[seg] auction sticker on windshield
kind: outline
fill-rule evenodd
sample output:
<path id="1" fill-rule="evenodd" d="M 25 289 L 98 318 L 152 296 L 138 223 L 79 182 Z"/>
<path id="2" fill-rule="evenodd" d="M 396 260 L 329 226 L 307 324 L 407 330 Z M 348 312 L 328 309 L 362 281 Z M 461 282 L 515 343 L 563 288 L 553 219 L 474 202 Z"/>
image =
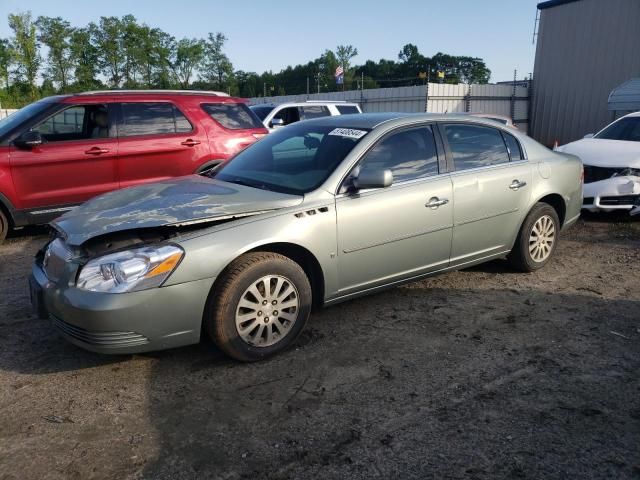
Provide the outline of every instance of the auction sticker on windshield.
<path id="1" fill-rule="evenodd" d="M 367 131 L 359 130 L 355 129 L 341 128 L 336 128 L 327 134 L 329 135 L 338 136 L 356 139 L 359 139 L 365 135 L 366 135 Z"/>

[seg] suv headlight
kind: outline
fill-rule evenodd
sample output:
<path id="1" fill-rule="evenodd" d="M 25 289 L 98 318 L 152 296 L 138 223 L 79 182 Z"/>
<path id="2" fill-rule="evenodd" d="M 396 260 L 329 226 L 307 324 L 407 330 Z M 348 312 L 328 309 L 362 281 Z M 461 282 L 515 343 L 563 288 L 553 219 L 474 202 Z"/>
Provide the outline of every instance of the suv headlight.
<path id="1" fill-rule="evenodd" d="M 158 287 L 164 282 L 175 269 L 184 255 L 184 251 L 176 245 L 157 245 L 118 252 L 90 260 L 81 270 L 76 283 L 77 287 L 81 289 L 98 292 L 120 293 L 143 290 Z"/>

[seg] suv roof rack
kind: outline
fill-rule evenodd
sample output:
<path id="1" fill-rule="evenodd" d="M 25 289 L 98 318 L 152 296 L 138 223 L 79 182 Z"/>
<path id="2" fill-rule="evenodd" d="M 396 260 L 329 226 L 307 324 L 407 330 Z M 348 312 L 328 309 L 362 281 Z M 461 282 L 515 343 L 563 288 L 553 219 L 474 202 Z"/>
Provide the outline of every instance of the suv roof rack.
<path id="1" fill-rule="evenodd" d="M 100 90 L 83 92 L 76 94 L 82 96 L 110 94 L 120 94 L 124 95 L 131 94 L 173 94 L 196 95 L 223 96 L 228 98 L 230 95 L 224 92 L 216 91 L 187 90 L 155 89 L 142 89 L 138 90 L 132 89 L 114 89 L 112 90 Z"/>

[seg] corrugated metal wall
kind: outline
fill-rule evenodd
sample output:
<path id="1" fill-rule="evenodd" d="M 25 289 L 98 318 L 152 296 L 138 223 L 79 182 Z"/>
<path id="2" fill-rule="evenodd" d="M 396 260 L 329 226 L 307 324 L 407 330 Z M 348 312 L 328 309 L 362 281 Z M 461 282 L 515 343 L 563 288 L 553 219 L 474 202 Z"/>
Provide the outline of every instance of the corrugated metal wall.
<path id="1" fill-rule="evenodd" d="M 613 114 L 607 108 L 608 96 L 614 88 L 633 77 L 640 77 L 640 0 L 581 0 L 541 10 L 534 70 L 531 135 L 543 144 L 550 145 L 556 140 L 562 144 L 581 138 L 588 133 L 596 132 L 613 119 Z"/>
<path id="2" fill-rule="evenodd" d="M 455 85 L 430 83 L 428 105 L 426 104 L 427 94 L 427 85 L 417 86 L 374 89 L 327 93 L 264 97 L 258 97 L 249 99 L 252 104 L 269 103 L 299 102 L 309 100 L 342 100 L 360 103 L 363 112 L 431 112 L 435 113 L 454 112 L 477 112 L 498 114 L 510 117 L 513 103 L 514 114 L 513 118 L 521 129 L 526 131 L 528 118 L 528 88 L 520 86 L 516 86 L 513 100 L 514 90 L 512 85 L 471 85 L 461 84 Z"/>
<path id="3" fill-rule="evenodd" d="M 0 119 L 6 118 L 6 117 L 12 113 L 13 113 L 18 110 L 16 109 L 0 109 Z"/>

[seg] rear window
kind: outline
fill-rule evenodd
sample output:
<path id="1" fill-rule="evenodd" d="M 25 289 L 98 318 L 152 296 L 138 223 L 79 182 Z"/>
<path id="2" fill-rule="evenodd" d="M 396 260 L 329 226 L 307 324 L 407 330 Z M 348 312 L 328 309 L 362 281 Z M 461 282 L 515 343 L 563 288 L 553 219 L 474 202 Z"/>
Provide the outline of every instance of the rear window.
<path id="1" fill-rule="evenodd" d="M 192 132 L 192 126 L 183 114 L 172 103 L 148 102 L 141 102 L 139 103 L 122 103 L 122 125 L 119 129 L 118 134 L 119 137 L 145 135 L 170 134 Z"/>
<path id="2" fill-rule="evenodd" d="M 243 103 L 225 103 L 223 104 L 206 104 L 202 107 L 210 116 L 224 127 L 228 129 L 247 129 L 264 128 L 264 126 L 256 115 Z"/>
<path id="3" fill-rule="evenodd" d="M 337 105 L 336 107 L 339 112 L 341 115 L 350 114 L 356 114 L 360 113 L 360 112 L 356 106 L 350 105 Z"/>

